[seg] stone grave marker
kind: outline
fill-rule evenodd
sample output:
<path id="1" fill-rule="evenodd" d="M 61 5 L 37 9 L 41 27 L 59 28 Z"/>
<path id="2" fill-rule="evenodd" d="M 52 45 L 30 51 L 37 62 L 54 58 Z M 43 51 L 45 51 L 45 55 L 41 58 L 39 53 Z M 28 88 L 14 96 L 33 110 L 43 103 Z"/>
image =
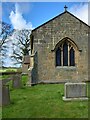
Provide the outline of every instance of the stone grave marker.
<path id="1" fill-rule="evenodd" d="M 2 80 L 0 80 L 0 106 L 2 106 Z"/>
<path id="2" fill-rule="evenodd" d="M 7 105 L 10 104 L 10 96 L 9 85 L 3 85 L 2 88 L 2 105 L 1 104 L 0 102 L 1 107 L 2 106 L 3 105 Z M 0 87 L 1 87 L 1 86 L 0 85 Z"/>
<path id="3" fill-rule="evenodd" d="M 64 92 L 65 96 L 63 98 L 64 101 L 75 100 L 88 100 L 87 95 L 87 88 L 86 83 L 65 83 L 65 90 L 64 88 L 65 91 Z"/>
<path id="4" fill-rule="evenodd" d="M 17 73 L 14 75 L 13 76 L 12 84 L 13 88 L 20 88 L 21 86 L 21 74 L 19 73 Z"/>

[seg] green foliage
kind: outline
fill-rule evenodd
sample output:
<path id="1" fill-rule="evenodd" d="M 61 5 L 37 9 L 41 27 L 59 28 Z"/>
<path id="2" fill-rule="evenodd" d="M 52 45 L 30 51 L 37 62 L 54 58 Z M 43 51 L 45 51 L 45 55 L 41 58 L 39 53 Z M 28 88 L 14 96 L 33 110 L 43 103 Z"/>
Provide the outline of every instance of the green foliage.
<path id="1" fill-rule="evenodd" d="M 13 89 L 12 84 L 12 80 L 11 80 L 5 84 L 10 86 L 9 87 L 10 91 L 14 90 Z"/>
<path id="2" fill-rule="evenodd" d="M 26 84 L 28 80 L 28 75 L 22 75 L 22 86 L 26 86 Z"/>
<path id="3" fill-rule="evenodd" d="M 27 76 L 22 76 L 23 81 L 22 79 L 23 87 L 20 89 L 14 89 L 10 92 L 11 98 L 11 104 L 5 107 L 3 107 L 3 118 L 87 118 L 88 116 L 88 102 L 86 101 L 78 101 L 64 102 L 62 99 L 62 98 L 64 94 L 64 85 L 62 84 L 41 84 L 30 87 L 25 86 L 27 78 Z"/>
<path id="4" fill-rule="evenodd" d="M 18 70 L 16 69 L 7 69 L 6 72 L 16 72 Z"/>
<path id="5" fill-rule="evenodd" d="M 10 75 L 2 75 L 1 77 L 0 75 L 1 80 L 6 79 L 10 77 Z"/>
<path id="6" fill-rule="evenodd" d="M 21 68 L 2 68 L 4 69 L 0 69 L 0 71 L 1 73 L 6 72 L 21 72 L 22 71 Z M 10 75 L 0 75 L 0 80 L 7 79 L 5 78 L 10 78 L 12 76 Z"/>

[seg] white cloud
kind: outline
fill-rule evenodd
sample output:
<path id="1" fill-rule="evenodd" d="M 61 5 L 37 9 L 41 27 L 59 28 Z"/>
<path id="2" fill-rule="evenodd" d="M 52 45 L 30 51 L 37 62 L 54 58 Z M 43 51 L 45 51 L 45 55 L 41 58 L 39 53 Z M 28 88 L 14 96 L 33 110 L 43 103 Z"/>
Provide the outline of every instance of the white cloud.
<path id="1" fill-rule="evenodd" d="M 72 6 L 69 10 L 69 11 L 80 19 L 84 22 L 88 24 L 88 4 L 86 3 L 80 3 L 82 4 Z"/>
<path id="2" fill-rule="evenodd" d="M 20 30 L 25 29 L 33 29 L 32 24 L 33 23 L 29 22 L 27 23 L 22 14 L 20 10 L 19 4 L 15 4 L 15 12 L 13 11 L 12 10 L 9 17 L 12 24 L 15 30 L 16 29 Z"/>
<path id="3" fill-rule="evenodd" d="M 31 9 L 32 11 L 33 6 L 34 5 L 29 2 L 22 2 L 18 4 L 21 4 L 19 6 L 19 10 L 20 12 L 28 15 L 29 12 L 30 14 Z M 23 9 L 22 10 L 22 8 L 23 8 Z"/>

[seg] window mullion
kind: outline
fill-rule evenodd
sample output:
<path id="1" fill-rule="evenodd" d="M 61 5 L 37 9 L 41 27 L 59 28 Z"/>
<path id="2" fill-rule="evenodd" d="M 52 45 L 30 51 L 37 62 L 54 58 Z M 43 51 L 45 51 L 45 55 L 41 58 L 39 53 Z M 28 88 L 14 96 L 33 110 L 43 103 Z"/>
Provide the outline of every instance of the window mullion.
<path id="1" fill-rule="evenodd" d="M 63 66 L 63 50 L 61 50 L 61 66 Z"/>

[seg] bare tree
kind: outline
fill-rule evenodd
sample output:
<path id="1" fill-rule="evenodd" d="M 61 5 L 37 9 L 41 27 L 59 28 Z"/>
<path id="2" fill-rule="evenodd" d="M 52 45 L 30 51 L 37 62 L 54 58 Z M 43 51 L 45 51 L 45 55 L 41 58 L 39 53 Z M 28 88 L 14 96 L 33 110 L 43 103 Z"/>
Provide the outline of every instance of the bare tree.
<path id="1" fill-rule="evenodd" d="M 13 41 L 13 55 L 11 56 L 14 61 L 15 61 L 14 64 L 22 64 L 23 57 L 26 55 L 29 55 L 30 49 L 30 36 L 31 30 L 27 30 L 23 29 L 25 30 L 15 30 L 14 32 L 14 36 L 16 36 L 12 38 L 14 38 Z"/>
<path id="2" fill-rule="evenodd" d="M 9 40 L 10 39 L 6 39 L 9 38 L 7 37 L 11 35 L 13 30 L 10 24 L 0 21 L 0 29 L 1 27 L 0 34 L 0 60 L 1 58 L 0 62 L 1 60 L 3 66 L 4 63 L 4 60 L 7 54 L 7 50 L 8 46 L 7 44 Z"/>

